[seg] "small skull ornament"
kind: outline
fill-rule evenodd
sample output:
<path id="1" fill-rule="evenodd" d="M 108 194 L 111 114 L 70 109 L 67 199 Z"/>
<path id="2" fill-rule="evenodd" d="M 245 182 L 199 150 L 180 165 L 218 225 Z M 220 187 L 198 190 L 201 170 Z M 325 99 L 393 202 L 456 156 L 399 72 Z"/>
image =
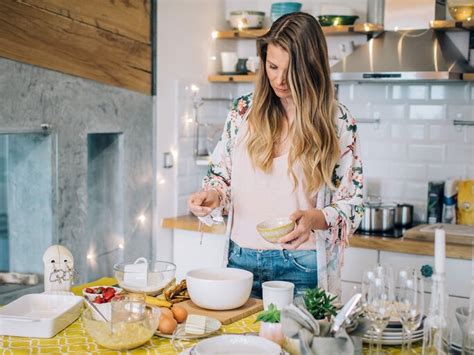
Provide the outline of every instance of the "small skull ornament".
<path id="1" fill-rule="evenodd" d="M 74 259 L 70 251 L 66 247 L 59 245 L 51 245 L 45 252 L 43 256 L 44 270 L 44 292 L 69 292 L 73 281 L 76 277 L 76 272 L 74 269 Z"/>

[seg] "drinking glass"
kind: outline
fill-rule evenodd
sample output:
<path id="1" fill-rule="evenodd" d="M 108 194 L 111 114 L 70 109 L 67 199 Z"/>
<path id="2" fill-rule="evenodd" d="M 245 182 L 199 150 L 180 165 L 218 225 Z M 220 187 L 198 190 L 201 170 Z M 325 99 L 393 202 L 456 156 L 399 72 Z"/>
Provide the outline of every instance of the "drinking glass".
<path id="1" fill-rule="evenodd" d="M 374 267 L 370 267 L 370 268 L 364 270 L 362 278 L 361 287 L 361 293 L 362 295 L 361 300 L 362 308 L 365 314 L 368 316 L 369 310 L 368 311 L 369 301 L 368 295 L 369 293 L 369 289 L 371 285 L 374 281 L 375 277 Z M 372 334 L 369 338 L 369 354 L 373 354 L 373 347 Z"/>
<path id="2" fill-rule="evenodd" d="M 389 321 L 392 310 L 394 295 L 394 283 L 393 270 L 390 265 L 382 264 L 378 264 L 364 271 L 361 288 L 362 294 L 362 304 L 367 316 L 371 322 L 374 332 L 377 336 L 377 354 L 382 354 L 381 341 L 382 333 Z M 369 353 L 372 354 L 373 350 L 372 342 L 373 338 L 373 333 L 369 338 Z"/>
<path id="3" fill-rule="evenodd" d="M 424 293 L 423 280 L 415 269 L 410 269 L 406 270 L 400 270 L 398 274 L 398 286 L 396 290 L 396 310 L 400 318 L 404 334 L 402 345 L 402 352 L 412 353 L 412 349 L 411 347 L 413 330 L 414 331 L 420 327 L 423 316 L 424 308 Z"/>

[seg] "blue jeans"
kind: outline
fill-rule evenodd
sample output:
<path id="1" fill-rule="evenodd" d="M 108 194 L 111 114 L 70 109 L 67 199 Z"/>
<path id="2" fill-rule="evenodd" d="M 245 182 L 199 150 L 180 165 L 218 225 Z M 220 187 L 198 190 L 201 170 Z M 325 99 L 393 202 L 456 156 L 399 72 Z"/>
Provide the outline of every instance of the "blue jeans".
<path id="1" fill-rule="evenodd" d="M 316 250 L 304 250 L 300 251 L 282 250 L 259 250 L 246 248 L 242 248 L 232 241 L 230 241 L 228 260 L 228 267 L 244 269 L 253 273 L 254 277 L 252 291 L 252 297 L 262 298 L 262 283 L 266 281 L 278 280 L 291 282 L 295 284 L 295 294 L 302 294 L 306 288 L 315 288 L 318 282 L 317 275 L 317 269 Z"/>

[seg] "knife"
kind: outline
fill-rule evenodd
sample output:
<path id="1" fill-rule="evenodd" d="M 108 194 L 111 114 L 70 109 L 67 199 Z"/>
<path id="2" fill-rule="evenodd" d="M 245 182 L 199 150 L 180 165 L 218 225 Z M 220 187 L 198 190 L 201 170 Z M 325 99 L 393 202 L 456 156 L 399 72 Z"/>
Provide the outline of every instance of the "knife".
<path id="1" fill-rule="evenodd" d="M 352 297 L 337 314 L 334 318 L 334 320 L 331 326 L 331 334 L 335 334 L 345 323 L 346 322 L 360 300 L 362 295 L 360 294 L 362 293 L 357 293 L 352 296 Z"/>

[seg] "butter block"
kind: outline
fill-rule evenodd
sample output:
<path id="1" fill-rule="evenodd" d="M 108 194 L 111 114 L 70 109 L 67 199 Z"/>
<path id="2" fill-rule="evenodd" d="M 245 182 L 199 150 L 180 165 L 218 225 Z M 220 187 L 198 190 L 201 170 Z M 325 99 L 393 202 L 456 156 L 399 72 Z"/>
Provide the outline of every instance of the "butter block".
<path id="1" fill-rule="evenodd" d="M 190 334 L 201 335 L 205 333 L 206 329 L 206 316 L 205 316 L 190 314 L 187 318 L 185 325 L 185 332 L 186 334 Z"/>

